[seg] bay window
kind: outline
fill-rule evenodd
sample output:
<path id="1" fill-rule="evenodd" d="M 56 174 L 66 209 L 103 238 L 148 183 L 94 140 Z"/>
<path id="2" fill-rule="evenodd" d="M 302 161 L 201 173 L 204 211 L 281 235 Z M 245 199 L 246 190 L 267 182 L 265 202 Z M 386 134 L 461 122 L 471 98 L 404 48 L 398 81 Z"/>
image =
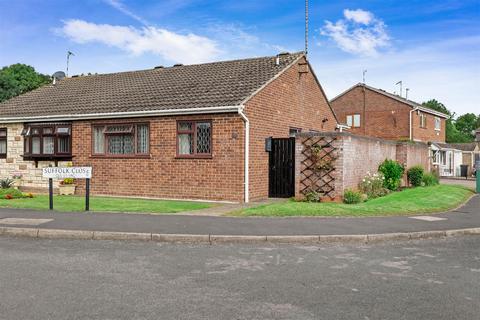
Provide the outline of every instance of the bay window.
<path id="1" fill-rule="evenodd" d="M 203 121 L 177 121 L 177 157 L 210 157 L 212 152 L 212 128 L 211 122 L 202 120 Z"/>
<path id="2" fill-rule="evenodd" d="M 24 157 L 31 158 L 71 158 L 71 125 L 67 123 L 49 123 L 47 124 L 37 124 L 25 125 L 21 135 L 24 137 Z"/>
<path id="3" fill-rule="evenodd" d="M 1 128 L 0 131 L 0 158 L 6 158 L 7 156 L 7 129 L 5 128 Z"/>
<path id="4" fill-rule="evenodd" d="M 149 154 L 149 124 L 141 123 L 139 124 L 120 124 L 94 125 L 92 131 L 93 155 L 113 156 L 144 156 Z"/>

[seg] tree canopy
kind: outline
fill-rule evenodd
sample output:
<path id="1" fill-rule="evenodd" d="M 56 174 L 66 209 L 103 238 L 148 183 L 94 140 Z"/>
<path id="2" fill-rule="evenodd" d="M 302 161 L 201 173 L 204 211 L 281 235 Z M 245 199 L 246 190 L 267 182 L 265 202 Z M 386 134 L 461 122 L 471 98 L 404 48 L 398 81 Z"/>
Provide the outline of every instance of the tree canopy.
<path id="1" fill-rule="evenodd" d="M 14 65 L 7 66 L 0 69 L 0 103 L 11 98 L 32 90 L 51 82 L 50 76 L 39 73 L 37 73 L 33 67 L 23 64 L 12 64 Z"/>

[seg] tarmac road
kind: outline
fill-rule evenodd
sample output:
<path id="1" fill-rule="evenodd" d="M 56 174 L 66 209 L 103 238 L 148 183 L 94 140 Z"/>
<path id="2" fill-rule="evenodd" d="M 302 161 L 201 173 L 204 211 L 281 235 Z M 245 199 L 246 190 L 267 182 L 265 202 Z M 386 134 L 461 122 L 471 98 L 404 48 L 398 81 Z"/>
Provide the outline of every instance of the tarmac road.
<path id="1" fill-rule="evenodd" d="M 327 245 L 323 246 L 230 244 L 226 245 L 190 245 L 141 242 L 75 240 L 46 240 L 0 237 L 0 319 L 224 319 L 470 319 L 477 319 L 480 312 L 480 236 L 444 239 L 382 243 L 371 245 Z"/>

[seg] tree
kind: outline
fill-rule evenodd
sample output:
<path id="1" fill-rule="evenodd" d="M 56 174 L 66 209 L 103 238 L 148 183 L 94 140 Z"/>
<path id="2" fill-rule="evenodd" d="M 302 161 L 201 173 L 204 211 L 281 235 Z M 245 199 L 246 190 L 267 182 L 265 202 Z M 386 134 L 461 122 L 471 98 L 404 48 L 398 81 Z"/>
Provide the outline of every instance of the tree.
<path id="1" fill-rule="evenodd" d="M 14 64 L 0 69 L 0 103 L 11 98 L 32 90 L 51 82 L 50 76 L 37 73 L 33 67 L 23 64 Z"/>
<path id="2" fill-rule="evenodd" d="M 453 113 L 449 110 L 447 109 L 445 105 L 438 101 L 434 99 L 432 99 L 428 101 L 421 104 L 425 107 L 438 111 L 448 115 L 452 118 L 454 117 L 455 113 Z"/>
<path id="3" fill-rule="evenodd" d="M 474 133 L 473 133 L 478 126 L 478 118 L 475 114 L 471 113 L 468 113 L 458 117 L 455 122 L 455 126 L 458 130 L 460 132 L 467 136 L 471 137 L 473 140 L 474 136 Z"/>

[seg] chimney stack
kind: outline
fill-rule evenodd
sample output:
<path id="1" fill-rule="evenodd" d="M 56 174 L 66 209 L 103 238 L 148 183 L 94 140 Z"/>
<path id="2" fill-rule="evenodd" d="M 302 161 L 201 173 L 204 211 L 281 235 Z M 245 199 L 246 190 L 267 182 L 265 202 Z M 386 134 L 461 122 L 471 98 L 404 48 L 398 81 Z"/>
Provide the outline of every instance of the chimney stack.
<path id="1" fill-rule="evenodd" d="M 475 142 L 480 143 L 480 128 L 478 128 L 475 132 Z"/>

